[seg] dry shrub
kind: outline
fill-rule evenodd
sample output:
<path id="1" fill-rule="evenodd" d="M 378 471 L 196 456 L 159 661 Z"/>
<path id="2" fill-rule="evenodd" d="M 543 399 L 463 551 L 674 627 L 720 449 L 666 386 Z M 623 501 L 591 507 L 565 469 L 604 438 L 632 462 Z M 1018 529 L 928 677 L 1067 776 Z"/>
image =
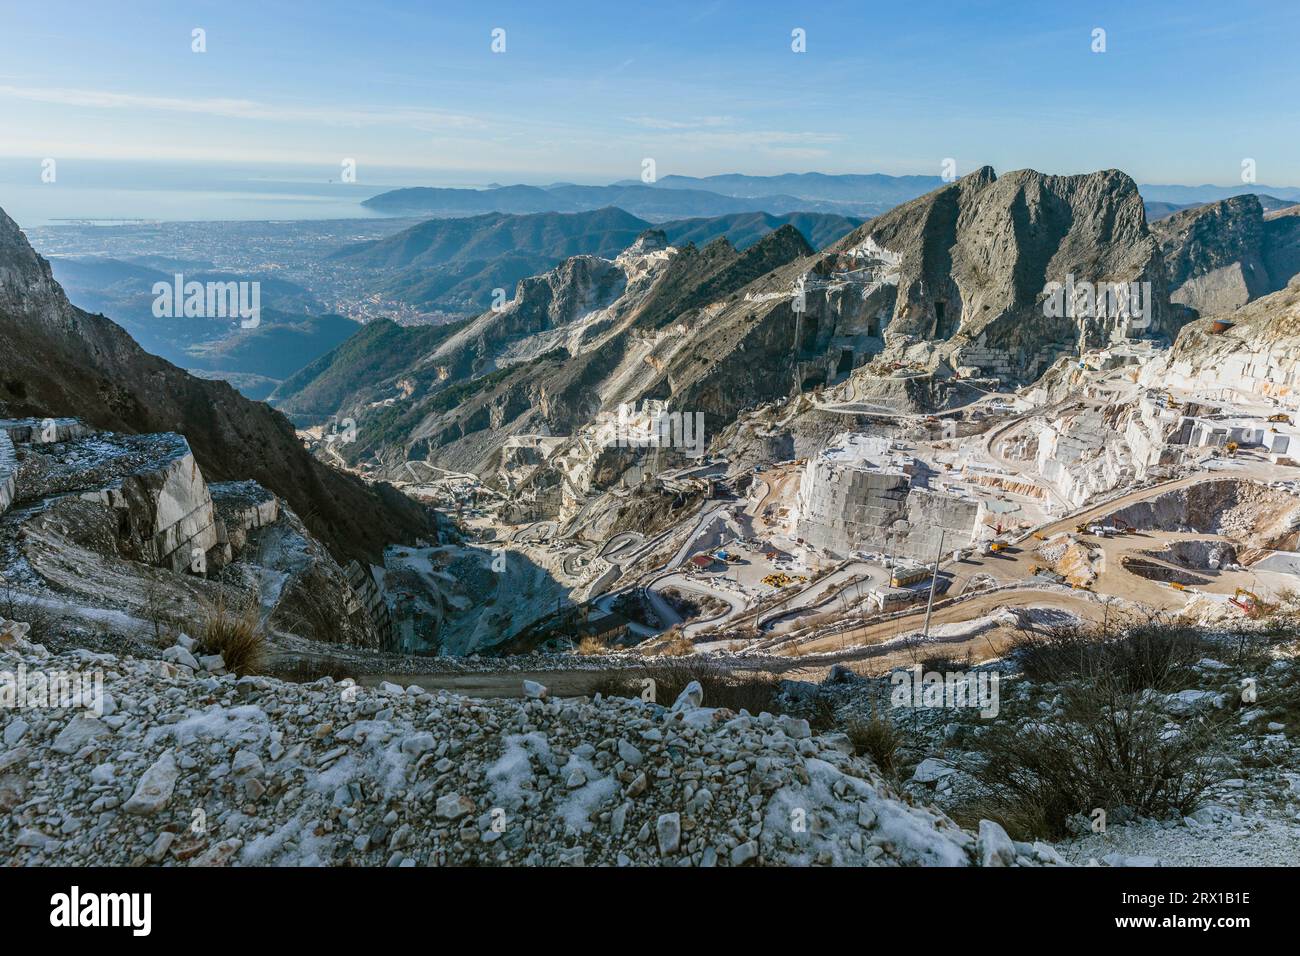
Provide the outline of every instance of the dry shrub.
<path id="1" fill-rule="evenodd" d="M 1012 650 L 1023 674 L 1035 682 L 1058 683 L 1079 680 L 1107 679 L 1131 694 L 1148 688 L 1161 691 L 1181 689 L 1192 676 L 1191 666 L 1210 651 L 1202 632 L 1193 627 L 1152 617 L 1129 624 L 1111 621 L 1095 626 L 1068 625 L 1035 630 L 1022 630 L 1012 643 Z"/>
<path id="2" fill-rule="evenodd" d="M 900 767 L 899 751 L 903 742 L 903 735 L 890 719 L 874 714 L 868 719 L 852 719 L 846 727 L 845 731 L 857 755 L 868 757 L 887 778 L 897 780 Z"/>
<path id="3" fill-rule="evenodd" d="M 596 637 L 589 635 L 581 639 L 575 650 L 577 654 L 585 656 L 592 656 L 606 653 L 609 649 L 607 644 Z"/>
<path id="4" fill-rule="evenodd" d="M 659 657 L 683 657 L 693 654 L 694 646 L 679 624 L 673 627 L 668 633 L 665 642 L 660 645 L 657 652 Z"/>
<path id="5" fill-rule="evenodd" d="M 266 638 L 259 619 L 257 606 L 251 602 L 241 607 L 232 606 L 224 597 L 206 607 L 206 615 L 196 638 L 199 650 L 205 655 L 220 654 L 224 660 L 226 668 L 239 676 L 260 672 L 266 656 Z"/>
<path id="6" fill-rule="evenodd" d="M 1088 678 L 1061 687 L 1062 713 L 1023 723 L 1008 721 L 993 725 L 980 739 L 979 747 L 988 762 L 972 771 L 987 791 L 979 803 L 979 814 L 1003 823 L 1016 838 L 1061 838 L 1069 833 L 1069 819 L 1076 814 L 1090 815 L 1096 807 L 1111 813 L 1122 806 L 1150 818 L 1190 813 L 1205 790 L 1224 775 L 1212 758 L 1219 752 L 1229 714 L 1215 710 L 1183 721 L 1176 734 L 1169 733 L 1167 716 L 1140 691 L 1130 689 L 1132 657 L 1119 657 L 1115 671 L 1096 671 Z"/>
<path id="7" fill-rule="evenodd" d="M 54 635 L 57 628 L 58 616 L 48 608 L 33 601 L 19 601 L 11 585 L 0 579 L 0 619 L 22 622 L 31 625 L 26 639 L 34 643 L 42 643 Z"/>
<path id="8" fill-rule="evenodd" d="M 920 658 L 918 663 L 924 673 L 937 672 L 935 673 L 964 672 L 969 671 L 974 667 L 972 654 L 968 651 L 963 657 L 959 658 L 947 653 L 938 652 Z"/>

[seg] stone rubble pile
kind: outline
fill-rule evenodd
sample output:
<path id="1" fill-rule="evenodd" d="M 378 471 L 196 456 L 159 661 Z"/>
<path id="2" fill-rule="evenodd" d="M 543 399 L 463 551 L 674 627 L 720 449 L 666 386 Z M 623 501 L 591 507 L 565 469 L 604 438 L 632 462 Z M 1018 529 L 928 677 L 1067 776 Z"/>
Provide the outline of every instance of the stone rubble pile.
<path id="1" fill-rule="evenodd" d="M 595 865 L 1026 865 L 1035 864 L 992 823 L 972 835 L 936 810 L 912 804 L 891 790 L 841 733 L 815 737 L 802 719 L 733 713 L 700 705 L 698 684 L 671 708 L 623 698 L 553 699 L 540 687 L 527 699 L 478 700 L 386 684 L 373 689 L 327 679 L 308 685 L 224 674 L 219 658 L 196 659 L 183 643 L 160 661 L 78 651 L 55 656 L 14 631 L 0 643 L 0 674 L 103 674 L 98 709 L 0 709 L 0 860 L 18 865 L 443 865 L 470 864 Z"/>

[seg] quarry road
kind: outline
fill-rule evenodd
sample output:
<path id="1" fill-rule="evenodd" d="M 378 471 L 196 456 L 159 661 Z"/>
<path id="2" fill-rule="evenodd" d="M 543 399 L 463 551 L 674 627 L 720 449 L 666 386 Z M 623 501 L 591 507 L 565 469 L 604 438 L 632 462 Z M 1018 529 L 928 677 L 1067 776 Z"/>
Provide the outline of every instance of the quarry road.
<path id="1" fill-rule="evenodd" d="M 618 563 L 620 559 L 629 555 L 647 541 L 645 535 L 634 531 L 628 531 L 616 534 L 608 539 L 598 552 L 598 556 L 612 563 Z"/>
<path id="2" fill-rule="evenodd" d="M 1100 621 L 1106 612 L 1106 602 L 1089 595 L 1033 588 L 1019 590 L 1000 590 L 934 609 L 930 626 L 968 622 L 1001 610 L 1012 608 L 1042 608 L 1067 611 L 1089 621 Z M 924 622 L 925 612 L 923 607 L 914 612 L 900 617 L 867 624 L 861 627 L 799 643 L 797 649 L 799 654 L 844 650 L 846 660 L 853 657 L 849 644 L 858 646 L 879 644 L 903 636 L 919 632 Z M 942 642 L 948 639 L 932 637 L 931 641 Z M 967 639 L 954 637 L 954 641 Z"/>
<path id="3" fill-rule="evenodd" d="M 1162 609 L 1178 609 L 1185 605 L 1189 594 L 1124 570 L 1123 559 L 1147 550 L 1160 551 L 1170 542 L 1222 539 L 1213 534 L 1140 529 L 1137 534 L 1106 537 L 1085 536 L 1081 540 L 1089 549 L 1101 549 L 1105 556 L 1104 564 L 1092 587 L 1095 592 L 1137 601 Z M 1093 524 L 1130 505 L 1151 500 L 1169 493 L 1218 479 L 1271 480 L 1293 477 L 1297 469 L 1237 460 L 1232 466 L 1194 474 L 1132 490 L 1109 500 L 1088 506 L 1037 529 L 1036 533 L 1046 540 L 1065 532 L 1074 533 L 1077 526 Z M 984 572 L 1005 584 L 1029 578 L 1031 567 L 1047 563 L 1037 552 L 1040 540 L 1029 538 L 1001 553 L 973 556 L 950 568 L 965 576 Z M 1213 574 L 1199 590 L 1210 592 L 1231 593 L 1237 585 L 1249 586 L 1255 577 L 1250 571 L 1224 572 Z"/>
<path id="4" fill-rule="evenodd" d="M 1005 400 L 1015 397 L 1004 393 L 990 392 L 979 388 L 967 382 L 956 380 L 955 385 L 963 385 L 977 392 L 977 396 L 965 404 L 931 412 L 907 412 L 865 399 L 855 397 L 839 402 L 827 401 L 814 394 L 811 399 L 816 410 L 828 413 L 896 419 L 907 421 L 919 421 L 929 417 L 939 418 L 959 414 L 978 405 L 991 395 Z"/>
<path id="5" fill-rule="evenodd" d="M 639 668 L 612 668 L 599 670 L 575 669 L 465 673 L 405 673 L 361 675 L 357 681 L 364 686 L 375 686 L 385 680 L 405 687 L 414 684 L 429 690 L 444 690 L 472 697 L 501 698 L 523 698 L 523 681 L 529 680 L 544 684 L 553 696 L 589 696 L 611 679 L 623 674 L 630 675 L 641 672 Z"/>
<path id="6" fill-rule="evenodd" d="M 469 672 L 455 671 L 414 672 L 400 671 L 356 674 L 358 682 L 368 687 L 387 681 L 404 687 L 414 684 L 429 690 L 443 690 L 475 697 L 522 697 L 524 679 L 542 683 L 554 696 L 588 696 L 605 687 L 611 679 L 640 677 L 646 672 L 643 666 L 635 663 L 596 668 L 587 667 Z M 923 612 L 803 643 L 795 655 L 707 662 L 733 674 L 761 673 L 809 675 L 826 671 L 836 663 L 857 661 L 886 655 L 898 649 L 890 646 L 897 638 L 920 629 Z M 1096 621 L 1105 613 L 1105 604 L 1094 597 L 1036 589 L 995 592 L 935 610 L 932 625 L 964 623 L 1011 607 L 1059 608 Z M 933 637 L 935 643 L 961 642 L 970 639 L 963 635 Z M 673 660 L 646 658 L 645 667 L 670 666 Z"/>
<path id="7" fill-rule="evenodd" d="M 840 594 L 852 587 L 856 602 L 864 589 L 870 590 L 887 583 L 888 573 L 879 566 L 865 562 L 851 562 L 802 589 L 776 606 L 763 613 L 757 620 L 757 626 L 762 630 L 767 630 L 781 622 L 831 605 Z"/>
<path id="8" fill-rule="evenodd" d="M 722 600 L 728 604 L 728 608 L 719 614 L 693 621 L 684 627 L 684 632 L 689 636 L 723 623 L 745 609 L 746 601 L 743 596 L 727 590 L 713 588 L 684 574 L 669 574 L 655 580 L 646 587 L 646 592 L 661 620 L 681 621 L 681 617 L 671 607 L 659 592 L 665 588 L 674 588 Z"/>
<path id="9" fill-rule="evenodd" d="M 385 680 L 404 687 L 415 684 L 429 690 L 444 690 L 475 697 L 523 697 L 523 680 L 540 682 L 555 696 L 588 696 L 606 687 L 612 679 L 626 678 L 631 680 L 646 674 L 644 666 L 632 664 L 595 668 L 569 668 L 467 672 L 404 672 L 361 674 L 356 679 L 365 686 L 374 686 Z M 732 674 L 772 673 L 808 678 L 826 672 L 832 665 L 886 656 L 899 650 L 895 639 L 919 630 L 924 616 L 924 611 L 800 644 L 798 654 L 710 663 Z M 994 592 L 935 610 L 931 625 L 965 623 L 1010 608 L 1048 608 L 1068 611 L 1090 620 L 1099 620 L 1106 614 L 1106 603 L 1091 595 L 1030 588 Z M 933 636 L 933 644 L 958 643 L 970 640 L 967 635 Z M 645 667 L 671 666 L 672 660 L 646 658 Z"/>

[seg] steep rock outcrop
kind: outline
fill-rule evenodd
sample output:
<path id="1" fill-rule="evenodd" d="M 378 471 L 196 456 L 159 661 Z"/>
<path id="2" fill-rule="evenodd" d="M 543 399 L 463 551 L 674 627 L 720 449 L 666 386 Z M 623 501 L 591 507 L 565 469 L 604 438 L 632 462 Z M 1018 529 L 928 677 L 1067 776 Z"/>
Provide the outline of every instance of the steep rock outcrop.
<path id="1" fill-rule="evenodd" d="M 1140 327 L 1140 336 L 1173 334 L 1179 321 L 1168 306 L 1161 252 L 1146 223 L 1142 201 L 1134 181 L 1115 169 L 1075 176 L 1051 176 L 1023 169 L 998 177 L 986 167 L 870 221 L 832 247 L 832 252 L 879 268 L 897 290 L 884 337 L 900 354 L 907 345 L 926 342 L 929 366 L 945 359 L 952 367 L 968 366 L 1024 380 L 1031 379 L 1057 356 L 1104 343 L 1137 327 L 1109 314 L 1051 317 L 1043 305 L 1049 283 L 1151 283 L 1149 325 Z"/>
<path id="2" fill-rule="evenodd" d="M 1141 381 L 1154 387 L 1177 387 L 1213 393 L 1224 391 L 1273 400 L 1290 409 L 1300 409 L 1300 277 L 1293 278 L 1287 287 L 1215 318 L 1202 319 L 1184 326 L 1172 348 L 1158 361 L 1143 367 Z"/>
<path id="3" fill-rule="evenodd" d="M 0 210 L 0 415 L 41 417 L 71 413 L 100 428 L 124 432 L 151 433 L 174 432 L 184 435 L 207 476 L 217 479 L 255 479 L 286 499 L 337 556 L 377 560 L 386 544 L 431 533 L 432 527 L 424 509 L 389 487 L 372 487 L 315 461 L 302 446 L 288 420 L 267 406 L 244 398 L 225 382 L 201 380 L 142 350 L 124 330 L 106 318 L 85 313 L 71 305 L 51 273 L 49 263 L 35 253 L 14 222 Z"/>
<path id="4" fill-rule="evenodd" d="M 253 481 L 207 484 L 184 438 L 176 434 L 124 435 L 109 433 L 59 437 L 57 430 L 0 421 L 0 435 L 19 434 L 14 509 L 0 517 L 0 577 L 21 594 L 20 602 L 38 601 L 74 616 L 97 619 L 121 613 L 117 621 L 167 622 L 192 632 L 216 606 L 237 607 L 256 603 L 269 630 L 326 642 L 373 648 L 388 646 L 391 634 L 386 617 L 370 613 L 343 569 L 280 500 Z"/>
<path id="5" fill-rule="evenodd" d="M 1284 286 L 1294 271 L 1287 272 L 1288 239 L 1292 229 L 1288 221 L 1266 222 L 1260 198 L 1250 193 L 1182 211 L 1152 225 L 1152 232 L 1159 238 L 1168 274 L 1171 302 L 1187 306 L 1203 316 L 1227 312 Z"/>

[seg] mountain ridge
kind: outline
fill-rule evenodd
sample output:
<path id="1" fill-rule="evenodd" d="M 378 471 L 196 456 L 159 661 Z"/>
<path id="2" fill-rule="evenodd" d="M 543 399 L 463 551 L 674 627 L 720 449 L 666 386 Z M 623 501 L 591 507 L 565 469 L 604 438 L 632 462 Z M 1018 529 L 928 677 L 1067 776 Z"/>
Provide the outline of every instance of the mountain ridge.
<path id="1" fill-rule="evenodd" d="M 269 406 L 243 398 L 226 382 L 202 380 L 143 350 L 118 324 L 74 307 L 54 279 L 49 262 L 35 252 L 12 219 L 0 209 L 0 414 L 9 417 L 78 417 L 99 428 L 128 433 L 178 433 L 186 438 L 209 481 L 252 479 L 284 498 L 337 557 L 377 561 L 386 545 L 433 533 L 433 523 L 423 508 L 388 486 L 371 486 L 314 460 L 301 444 L 288 420 Z"/>

